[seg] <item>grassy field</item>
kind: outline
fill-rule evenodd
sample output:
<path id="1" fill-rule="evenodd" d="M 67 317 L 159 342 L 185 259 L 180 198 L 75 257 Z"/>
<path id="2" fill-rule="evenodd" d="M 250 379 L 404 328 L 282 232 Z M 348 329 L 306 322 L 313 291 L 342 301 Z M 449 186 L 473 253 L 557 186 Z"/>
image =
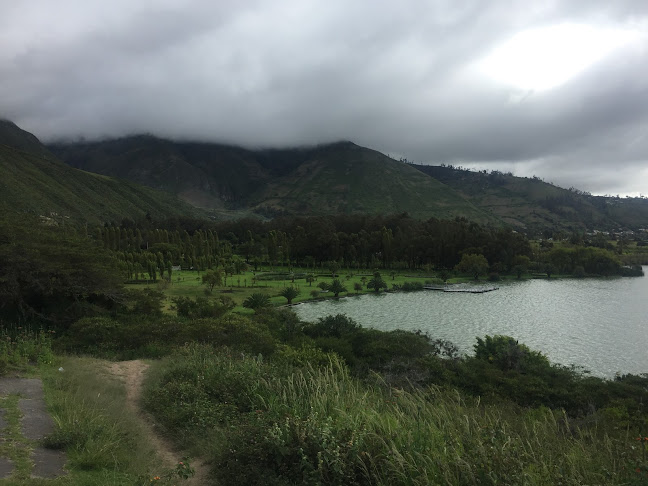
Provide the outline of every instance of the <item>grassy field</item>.
<path id="1" fill-rule="evenodd" d="M 278 295 L 284 288 L 292 286 L 299 290 L 299 294 L 292 303 L 335 297 L 331 291 L 323 291 L 317 286 L 322 282 L 330 284 L 334 279 L 331 273 L 312 273 L 315 280 L 311 283 L 306 281 L 305 274 L 313 272 L 304 268 L 292 268 L 297 278 L 291 279 L 287 268 L 276 267 L 272 269 L 268 268 L 256 272 L 248 271 L 238 275 L 228 276 L 221 287 L 214 287 L 212 293 L 202 282 L 202 277 L 206 272 L 192 271 L 173 271 L 171 284 L 153 282 L 138 284 L 131 284 L 126 287 L 135 289 L 152 288 L 164 291 L 166 298 L 164 307 L 166 311 L 171 310 L 172 299 L 179 297 L 189 297 L 194 298 L 207 295 L 209 297 L 227 296 L 233 299 L 236 312 L 247 313 L 252 312 L 242 306 L 245 299 L 254 293 L 262 293 L 269 296 L 273 305 L 278 306 L 286 304 L 288 300 Z M 360 295 L 373 292 L 373 289 L 367 289 L 365 284 L 374 276 L 369 270 L 360 271 L 344 269 L 337 272 L 337 277 L 349 292 L 340 293 L 340 297 Z M 441 280 L 433 274 L 417 275 L 399 273 L 381 272 L 382 278 L 391 288 L 395 284 L 400 286 L 407 282 L 442 284 Z M 455 283 L 469 280 L 465 278 L 453 278 L 448 282 Z M 363 289 L 357 292 L 354 288 L 354 284 L 360 284 Z M 318 291 L 317 296 L 310 295 L 312 291 Z"/>

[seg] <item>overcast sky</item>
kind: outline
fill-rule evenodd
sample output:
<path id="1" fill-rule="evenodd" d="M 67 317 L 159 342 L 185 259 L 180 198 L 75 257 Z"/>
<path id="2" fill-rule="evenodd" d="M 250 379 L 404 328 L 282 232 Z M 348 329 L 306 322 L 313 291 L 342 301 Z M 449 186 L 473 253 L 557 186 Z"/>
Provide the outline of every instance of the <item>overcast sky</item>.
<path id="1" fill-rule="evenodd" d="M 110 0 L 0 0 L 0 117 L 8 118 L 45 141 L 63 137 L 105 138 L 145 132 L 171 138 L 228 142 L 251 147 L 306 145 L 345 140 L 418 162 L 502 170 L 525 176 L 536 175 L 563 186 L 573 186 L 597 194 L 648 195 L 648 0 L 431 0 L 427 1 L 359 0 Z"/>

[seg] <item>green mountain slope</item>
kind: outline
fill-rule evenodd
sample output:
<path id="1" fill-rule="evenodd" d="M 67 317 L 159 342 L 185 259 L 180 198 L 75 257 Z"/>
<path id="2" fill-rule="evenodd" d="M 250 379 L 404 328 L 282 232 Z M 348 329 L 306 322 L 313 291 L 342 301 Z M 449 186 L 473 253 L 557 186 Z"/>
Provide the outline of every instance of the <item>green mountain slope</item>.
<path id="1" fill-rule="evenodd" d="M 267 178 L 267 173 L 255 159 L 254 153 L 243 149 L 213 144 L 198 144 L 177 143 L 150 136 L 134 136 L 115 140 L 73 144 L 54 144 L 49 147 L 60 158 L 71 166 L 92 172 L 130 180 L 139 184 L 175 193 L 183 200 L 197 207 L 209 209 L 237 208 L 243 206 L 245 197 L 260 187 Z"/>
<path id="2" fill-rule="evenodd" d="M 0 126 L 0 204 L 5 211 L 27 212 L 48 218 L 99 223 L 127 218 L 141 218 L 148 213 L 157 218 L 172 216 L 198 216 L 198 210 L 180 201 L 173 195 L 140 186 L 132 182 L 112 178 L 75 169 L 59 161 L 32 135 L 21 130 L 10 122 L 3 122 Z"/>
<path id="3" fill-rule="evenodd" d="M 357 213 L 380 213 L 407 212 L 416 218 L 452 218 L 459 215 L 480 222 L 496 222 L 495 218 L 480 210 L 447 186 L 430 177 L 422 177 L 419 172 L 405 164 L 395 161 L 376 151 L 361 147 L 349 142 L 344 142 L 309 150 L 298 166 L 286 174 L 273 180 L 254 196 L 252 203 L 261 211 L 318 214 Z"/>
<path id="4" fill-rule="evenodd" d="M 316 147 L 278 150 L 252 150 L 216 144 L 172 142 L 148 136 L 136 136 L 116 140 L 76 144 L 52 144 L 49 148 L 63 160 L 72 166 L 99 173 L 128 179 L 146 185 L 171 191 L 190 204 L 208 209 L 250 210 L 268 216 L 283 214 L 387 213 L 406 212 L 418 218 L 463 216 L 475 221 L 502 224 L 496 218 L 477 208 L 450 188 L 402 163 L 393 160 L 375 151 L 346 142 Z"/>
<path id="5" fill-rule="evenodd" d="M 510 225 L 531 232 L 539 232 L 547 229 L 571 231 L 580 231 L 590 229 L 608 230 L 622 228 L 638 229 L 648 227 L 648 200 L 637 198 L 623 199 L 590 195 L 574 189 L 568 190 L 546 183 L 540 179 L 519 177 L 495 171 L 490 173 L 457 169 L 450 166 L 436 166 L 412 165 L 418 170 L 435 178 L 453 188 L 477 206 L 493 213 Z"/>

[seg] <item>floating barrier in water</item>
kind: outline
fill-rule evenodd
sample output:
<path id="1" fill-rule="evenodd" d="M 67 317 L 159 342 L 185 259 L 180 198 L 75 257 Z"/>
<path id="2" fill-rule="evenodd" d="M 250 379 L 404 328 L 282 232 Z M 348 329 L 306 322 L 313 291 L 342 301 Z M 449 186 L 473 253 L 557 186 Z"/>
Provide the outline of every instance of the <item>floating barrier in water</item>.
<path id="1" fill-rule="evenodd" d="M 430 290 L 447 292 L 462 293 L 484 293 L 494 291 L 499 289 L 499 287 L 465 287 L 443 286 L 423 286 L 424 290 Z"/>

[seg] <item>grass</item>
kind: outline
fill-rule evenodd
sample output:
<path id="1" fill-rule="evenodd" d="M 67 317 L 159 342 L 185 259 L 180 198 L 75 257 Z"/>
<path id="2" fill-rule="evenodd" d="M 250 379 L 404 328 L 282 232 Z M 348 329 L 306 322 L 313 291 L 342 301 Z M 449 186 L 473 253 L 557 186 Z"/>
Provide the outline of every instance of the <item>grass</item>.
<path id="1" fill-rule="evenodd" d="M 80 485 L 119 485 L 150 484 L 150 479 L 163 472 L 163 466 L 146 437 L 140 418 L 127 406 L 124 386 L 107 369 L 109 362 L 88 358 L 62 358 L 58 364 L 63 370 L 56 367 L 45 368 L 42 373 L 48 405 L 56 426 L 56 431 L 45 439 L 46 447 L 65 450 L 68 459 L 67 466 L 70 472 L 68 477 L 60 479 L 61 484 Z"/>
<path id="2" fill-rule="evenodd" d="M 254 282 L 255 272 L 248 271 L 241 274 L 227 277 L 227 286 L 215 287 L 209 295 L 214 297 L 223 295 L 232 298 L 236 306 L 234 311 L 241 313 L 252 313 L 251 309 L 247 309 L 242 306 L 245 299 L 254 293 L 258 292 L 263 293 L 271 297 L 271 303 L 276 307 L 287 303 L 286 299 L 278 295 L 283 288 L 293 285 L 300 290 L 300 294 L 294 299 L 293 303 L 303 302 L 315 299 L 309 294 L 313 290 L 319 290 L 317 285 L 322 282 L 330 284 L 333 280 L 331 273 L 313 272 L 316 279 L 310 286 L 304 277 L 295 279 L 294 283 L 288 278 L 279 277 L 260 280 L 264 274 L 288 274 L 288 268 L 284 267 L 261 268 L 256 274 L 259 279 Z M 148 284 L 130 284 L 125 287 L 134 289 L 153 288 L 158 288 L 163 291 L 166 297 L 164 304 L 164 311 L 171 312 L 172 298 L 183 297 L 194 297 L 204 296 L 208 286 L 203 285 L 201 277 L 205 272 L 185 271 L 173 271 L 171 285 L 162 285 L 152 282 Z M 372 276 L 372 271 L 362 270 L 341 269 L 337 272 L 337 277 L 349 292 L 340 293 L 340 297 L 360 295 L 374 292 L 363 285 L 362 277 L 369 281 Z M 443 283 L 440 279 L 428 276 L 412 276 L 396 273 L 393 279 L 389 272 L 383 271 L 381 274 L 390 287 L 394 284 L 401 285 L 407 282 L 424 282 Z M 300 268 L 292 268 L 295 274 L 313 273 L 312 269 Z M 333 298 L 333 292 L 321 292 L 317 298 Z M 357 294 L 354 289 L 354 283 L 362 284 L 364 289 Z M 450 284 L 470 280 L 462 277 L 449 280 Z"/>
<path id="3" fill-rule="evenodd" d="M 13 462 L 14 466 L 14 472 L 13 477 L 18 480 L 28 478 L 31 470 L 31 464 L 29 458 L 30 452 L 35 443 L 23 437 L 20 431 L 20 423 L 21 413 L 18 406 L 19 395 L 12 394 L 8 396 L 0 401 L 0 406 L 4 411 L 4 418 L 7 424 L 3 434 L 3 441 L 0 445 L 0 454 Z"/>
<path id="4" fill-rule="evenodd" d="M 31 373 L 34 369 L 33 364 L 51 364 L 55 356 L 51 350 L 53 331 L 46 331 L 41 328 L 36 330 L 29 327 L 17 326 L 12 326 L 8 327 L 3 327 L 0 331 L 0 375 L 6 374 L 12 372 Z"/>
<path id="5" fill-rule="evenodd" d="M 456 391 L 432 387 L 411 392 L 386 386 L 377 376 L 371 383 L 362 382 L 350 376 L 345 367 L 334 357 L 323 367 L 294 368 L 278 366 L 258 358 L 246 357 L 205 347 L 189 346 L 162 364 L 146 393 L 148 407 L 175 437 L 210 454 L 216 476 L 225 484 L 369 484 L 376 485 L 491 484 L 639 484 L 647 477 L 640 451 L 629 432 L 609 427 L 599 417 L 586 422 L 568 418 L 564 413 L 546 408 L 525 408 L 503 401 L 494 405 L 484 405 L 477 399 L 466 399 Z"/>
<path id="6" fill-rule="evenodd" d="M 156 475 L 163 478 L 155 484 L 177 484 L 171 479 L 178 477 L 163 468 L 142 429 L 141 420 L 126 406 L 124 386 L 107 371 L 107 362 L 88 358 L 61 358 L 53 365 L 42 365 L 31 373 L 42 375 L 48 408 L 55 423 L 55 431 L 43 440 L 42 444 L 48 448 L 65 450 L 68 459 L 66 467 L 70 474 L 51 480 L 30 479 L 31 465 L 30 452 L 39 442 L 25 439 L 20 433 L 18 401 L 18 395 L 11 395 L 0 401 L 0 408 L 5 410 L 4 417 L 8 424 L 3 434 L 3 441 L 0 445 L 0 453 L 14 462 L 15 471 L 11 478 L 0 481 L 0 485 L 41 485 L 102 486 L 106 485 L 125 486 L 149 484 Z"/>

